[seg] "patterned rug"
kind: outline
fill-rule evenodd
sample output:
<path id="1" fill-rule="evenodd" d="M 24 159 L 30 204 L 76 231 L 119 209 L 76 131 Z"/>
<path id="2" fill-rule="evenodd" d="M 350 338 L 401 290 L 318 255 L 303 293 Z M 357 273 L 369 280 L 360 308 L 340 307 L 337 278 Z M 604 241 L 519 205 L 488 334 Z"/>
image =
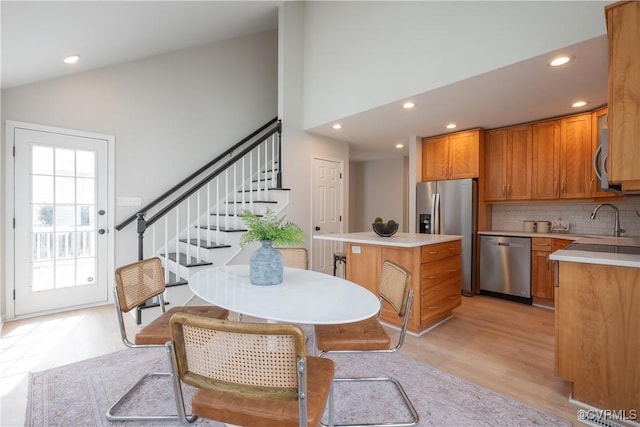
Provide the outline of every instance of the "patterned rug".
<path id="1" fill-rule="evenodd" d="M 342 354 L 331 357 L 336 361 L 336 376 L 391 376 L 400 380 L 420 416 L 420 426 L 571 426 L 570 422 L 522 403 L 508 399 L 498 394 L 399 354 L 359 355 Z M 26 426 L 91 426 L 178 425 L 178 422 L 108 422 L 105 417 L 106 409 L 147 371 L 168 371 L 168 360 L 164 349 L 128 349 L 45 371 L 30 374 L 29 395 L 26 418 Z M 380 384 L 338 383 L 335 387 L 335 423 L 361 422 L 365 423 L 382 422 L 390 420 L 405 421 L 410 416 L 399 401 L 400 397 L 393 389 Z M 123 403 L 118 414 L 145 414 L 176 413 L 171 386 L 166 378 L 152 381 L 141 389 L 136 398 Z M 224 424 L 198 419 L 198 425 L 222 426 Z M 189 397 L 194 390 L 187 388 L 184 393 Z"/>

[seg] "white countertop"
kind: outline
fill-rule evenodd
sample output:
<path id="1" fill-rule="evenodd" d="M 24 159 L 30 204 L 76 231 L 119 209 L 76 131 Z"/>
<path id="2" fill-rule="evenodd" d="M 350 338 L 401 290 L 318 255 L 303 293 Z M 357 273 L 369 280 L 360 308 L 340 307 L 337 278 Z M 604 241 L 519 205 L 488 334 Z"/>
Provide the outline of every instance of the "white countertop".
<path id="1" fill-rule="evenodd" d="M 339 234 L 330 234 L 314 235 L 313 239 L 367 244 L 384 246 L 401 247 L 411 248 L 458 240 L 462 239 L 462 235 L 446 235 L 432 234 L 410 233 L 397 233 L 390 237 L 382 237 L 372 232 L 345 233 Z"/>
<path id="2" fill-rule="evenodd" d="M 310 324 L 331 324 L 356 322 L 376 315 L 381 307 L 378 297 L 364 287 L 339 277 L 313 271 L 288 267 L 284 267 L 282 283 L 270 286 L 258 286 L 250 283 L 250 265 L 225 265 L 206 267 L 189 276 L 189 288 L 199 297 L 211 303 L 232 311 L 275 321 Z"/>
<path id="3" fill-rule="evenodd" d="M 640 268 L 640 255 L 634 254 L 613 253 L 605 252 L 595 252 L 563 249 L 554 252 L 548 257 L 552 260 L 583 263 L 607 265 Z M 580 243 L 608 245 L 629 246 L 640 246 L 640 237 L 617 237 L 602 235 L 589 235 L 554 233 L 536 233 L 512 231 L 483 231 L 477 233 L 481 235 L 494 235 L 528 237 L 543 237 L 573 240 Z"/>

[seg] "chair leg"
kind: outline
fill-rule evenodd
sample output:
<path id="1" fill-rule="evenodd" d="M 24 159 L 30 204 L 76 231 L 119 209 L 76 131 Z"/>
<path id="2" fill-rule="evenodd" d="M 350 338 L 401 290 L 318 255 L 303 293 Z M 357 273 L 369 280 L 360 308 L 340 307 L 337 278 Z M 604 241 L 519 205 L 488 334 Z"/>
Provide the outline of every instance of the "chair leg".
<path id="1" fill-rule="evenodd" d="M 167 372 L 155 372 L 146 374 L 142 377 L 128 390 L 109 408 L 106 414 L 107 420 L 114 421 L 139 421 L 172 420 L 176 420 L 180 418 L 176 415 L 156 415 L 158 416 L 150 415 L 146 416 L 134 415 L 115 415 L 114 413 L 117 407 L 130 396 L 141 387 L 146 380 L 151 378 L 172 377 L 172 374 Z"/>
<path id="2" fill-rule="evenodd" d="M 381 427 L 389 426 L 400 427 L 416 425 L 419 421 L 419 416 L 408 396 L 399 381 L 394 378 L 386 377 L 361 377 L 357 378 L 334 378 L 334 382 L 369 382 L 384 381 L 393 383 L 402 397 L 405 404 L 411 415 L 412 420 L 400 422 L 363 423 L 351 424 L 332 424 L 336 427 L 354 426 Z M 329 425 L 321 423 L 322 426 L 326 427 Z"/>

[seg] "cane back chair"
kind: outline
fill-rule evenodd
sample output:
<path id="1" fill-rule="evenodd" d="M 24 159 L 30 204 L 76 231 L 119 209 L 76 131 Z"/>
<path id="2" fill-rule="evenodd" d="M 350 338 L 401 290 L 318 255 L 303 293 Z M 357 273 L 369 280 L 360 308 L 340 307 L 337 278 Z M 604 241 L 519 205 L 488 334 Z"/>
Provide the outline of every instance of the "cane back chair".
<path id="1" fill-rule="evenodd" d="M 172 341 L 166 344 L 172 364 L 177 409 L 182 424 L 193 422 L 199 417 L 234 425 L 294 427 L 319 425 L 327 402 L 329 406 L 329 425 L 333 424 L 332 400 L 333 360 L 306 355 L 305 332 L 297 325 L 277 323 L 243 323 L 204 318 L 186 314 L 175 314 L 171 320 Z M 187 417 L 182 383 L 190 385 L 197 388 L 191 402 L 192 416 Z"/>
<path id="2" fill-rule="evenodd" d="M 384 353 L 395 353 L 402 347 L 407 329 L 413 295 L 411 287 L 411 274 L 404 268 L 390 261 L 385 260 L 382 267 L 379 282 L 379 291 L 381 307 L 385 300 L 402 320 L 402 324 L 397 343 L 391 348 L 391 339 L 379 321 L 380 312 L 374 317 L 358 322 L 334 325 L 315 325 L 315 338 L 318 355 L 322 356 L 328 353 L 359 353 L 363 352 Z M 354 425 L 381 426 L 410 426 L 419 423 L 419 416 L 401 384 L 396 378 L 384 377 L 362 377 L 358 378 L 335 378 L 335 382 L 368 382 L 385 381 L 393 383 L 402 397 L 405 405 L 411 415 L 412 419 L 407 421 L 358 424 Z"/>
<path id="3" fill-rule="evenodd" d="M 283 258 L 283 265 L 287 267 L 291 267 L 303 269 L 308 269 L 308 253 L 306 248 L 298 247 L 291 248 L 276 248 L 282 254 Z"/>
<path id="4" fill-rule="evenodd" d="M 151 347 L 162 348 L 171 339 L 170 328 L 170 319 L 173 314 L 183 312 L 197 314 L 211 318 L 224 319 L 229 315 L 228 310 L 213 306 L 177 306 L 165 311 L 165 302 L 163 296 L 165 288 L 165 281 L 163 269 L 160 259 L 156 257 L 147 259 L 123 266 L 117 269 L 115 275 L 116 283 L 114 289 L 115 306 L 121 338 L 126 346 L 132 348 L 147 348 Z M 132 343 L 127 336 L 124 318 L 125 314 L 144 302 L 157 296 L 162 314 L 150 323 L 139 330 Z M 148 378 L 155 377 L 171 376 L 171 372 L 152 372 L 143 376 L 110 407 L 106 414 L 106 418 L 113 421 L 117 420 L 121 421 L 132 420 L 136 421 L 172 419 L 177 419 L 177 414 L 167 415 L 115 415 L 116 408 L 125 400 L 139 389 Z"/>

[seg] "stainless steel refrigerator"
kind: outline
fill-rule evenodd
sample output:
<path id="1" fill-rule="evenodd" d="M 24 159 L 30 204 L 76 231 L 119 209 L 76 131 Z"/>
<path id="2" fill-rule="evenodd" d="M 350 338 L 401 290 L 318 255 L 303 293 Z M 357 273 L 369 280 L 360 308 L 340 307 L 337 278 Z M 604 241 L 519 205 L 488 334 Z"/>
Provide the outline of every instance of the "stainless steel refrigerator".
<path id="1" fill-rule="evenodd" d="M 417 184 L 416 207 L 417 229 L 419 233 L 462 235 L 462 294 L 469 297 L 477 292 L 475 262 L 477 222 L 477 182 L 472 179 L 462 179 L 460 180 L 452 180 L 421 182 Z"/>

